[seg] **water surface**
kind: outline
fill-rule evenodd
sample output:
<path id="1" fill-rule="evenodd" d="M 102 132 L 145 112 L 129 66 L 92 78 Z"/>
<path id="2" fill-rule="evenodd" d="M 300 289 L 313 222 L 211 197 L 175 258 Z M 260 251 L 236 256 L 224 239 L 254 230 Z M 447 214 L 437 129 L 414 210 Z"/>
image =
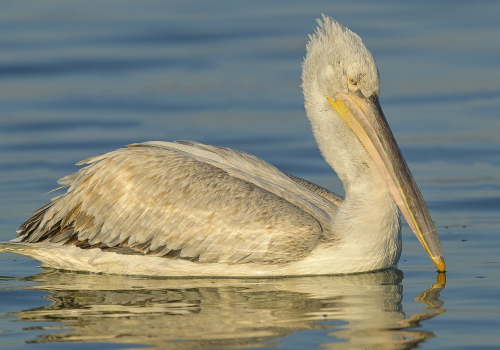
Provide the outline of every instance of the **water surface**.
<path id="1" fill-rule="evenodd" d="M 0 349 L 87 348 L 90 342 L 99 349 L 138 348 L 144 346 L 177 349 L 283 348 L 287 349 L 360 348 L 495 349 L 500 342 L 499 262 L 500 192 L 500 84 L 499 4 L 487 1 L 377 1 L 307 1 L 259 1 L 245 2 L 223 1 L 72 1 L 13 1 L 0 4 L 0 241 L 10 240 L 29 213 L 47 202 L 58 178 L 77 170 L 76 161 L 140 141 L 189 139 L 246 150 L 285 170 L 342 194 L 342 184 L 323 161 L 315 145 L 303 110 L 300 86 L 301 63 L 307 38 L 321 13 L 330 15 L 357 32 L 375 55 L 382 79 L 381 102 L 388 120 L 432 213 L 447 261 L 446 285 L 407 226 L 403 227 L 403 251 L 399 269 L 363 275 L 261 280 L 177 280 L 80 274 L 40 269 L 35 260 L 7 253 L 0 253 Z"/>

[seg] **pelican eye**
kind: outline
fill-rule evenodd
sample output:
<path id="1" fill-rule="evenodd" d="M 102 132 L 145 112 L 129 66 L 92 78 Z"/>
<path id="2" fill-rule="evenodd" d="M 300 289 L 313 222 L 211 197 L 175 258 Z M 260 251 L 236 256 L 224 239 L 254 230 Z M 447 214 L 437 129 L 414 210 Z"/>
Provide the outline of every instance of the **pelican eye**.
<path id="1" fill-rule="evenodd" d="M 348 80 L 349 84 L 353 86 L 357 86 L 358 82 L 357 84 L 357 80 L 354 80 L 356 79 L 350 77 L 349 79 L 348 77 Z"/>

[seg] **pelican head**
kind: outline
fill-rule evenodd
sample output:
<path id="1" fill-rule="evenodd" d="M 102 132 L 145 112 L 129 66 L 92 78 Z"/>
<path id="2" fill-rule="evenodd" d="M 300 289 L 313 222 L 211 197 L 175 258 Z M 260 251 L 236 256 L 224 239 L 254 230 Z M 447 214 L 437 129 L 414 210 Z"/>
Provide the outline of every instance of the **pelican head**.
<path id="1" fill-rule="evenodd" d="M 444 272 L 445 266 L 441 246 L 428 209 L 394 138 L 379 104 L 379 74 L 375 61 L 359 36 L 329 17 L 323 16 L 323 20 L 318 20 L 319 26 L 307 45 L 307 54 L 303 64 L 303 85 L 306 111 L 320 149 L 327 162 L 334 168 L 343 182 L 346 192 L 346 201 L 359 183 L 362 177 L 378 177 L 381 181 L 404 217 L 408 224 L 439 270 Z M 364 167 L 377 170 L 359 170 Z"/>

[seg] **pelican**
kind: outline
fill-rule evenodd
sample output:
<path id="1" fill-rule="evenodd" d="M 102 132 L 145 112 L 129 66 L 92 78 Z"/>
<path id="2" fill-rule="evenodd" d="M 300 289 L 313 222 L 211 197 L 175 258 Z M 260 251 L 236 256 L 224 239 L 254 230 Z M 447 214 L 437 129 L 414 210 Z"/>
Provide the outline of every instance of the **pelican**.
<path id="1" fill-rule="evenodd" d="M 58 181 L 67 191 L 36 211 L 18 230 L 17 238 L 2 244 L 0 249 L 30 256 L 51 268 L 102 273 L 168 276 L 279 276 L 359 273 L 395 267 L 400 257 L 402 246 L 400 212 L 439 270 L 445 270 L 442 248 L 428 209 L 393 136 L 379 104 L 379 73 L 374 59 L 359 36 L 324 14 L 307 45 L 302 75 L 305 109 L 321 154 L 343 182 L 345 198 L 300 178 L 284 173 L 265 161 L 241 151 L 188 141 L 139 143 L 79 162 L 81 170 Z"/>

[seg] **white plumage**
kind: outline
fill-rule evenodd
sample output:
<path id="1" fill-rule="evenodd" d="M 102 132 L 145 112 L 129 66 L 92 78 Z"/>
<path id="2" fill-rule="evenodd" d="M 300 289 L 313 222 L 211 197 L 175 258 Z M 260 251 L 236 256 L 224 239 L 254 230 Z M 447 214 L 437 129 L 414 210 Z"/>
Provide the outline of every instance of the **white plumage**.
<path id="1" fill-rule="evenodd" d="M 16 252 L 30 256 L 53 268 L 109 273 L 172 276 L 242 276 L 332 274 L 370 271 L 395 266 L 401 253 L 399 207 L 412 228 L 440 270 L 444 270 L 441 248 L 427 209 L 391 134 L 378 104 L 379 78 L 375 61 L 358 36 L 328 17 L 323 17 L 315 34 L 310 37 L 303 66 L 303 85 L 306 111 L 321 153 L 343 181 L 346 193 L 345 199 L 321 187 L 282 172 L 268 163 L 244 152 L 187 141 L 141 143 L 82 161 L 83 169 L 58 181 L 68 191 L 40 209 L 20 227 L 18 239 L 0 245 L 0 250 Z"/>

